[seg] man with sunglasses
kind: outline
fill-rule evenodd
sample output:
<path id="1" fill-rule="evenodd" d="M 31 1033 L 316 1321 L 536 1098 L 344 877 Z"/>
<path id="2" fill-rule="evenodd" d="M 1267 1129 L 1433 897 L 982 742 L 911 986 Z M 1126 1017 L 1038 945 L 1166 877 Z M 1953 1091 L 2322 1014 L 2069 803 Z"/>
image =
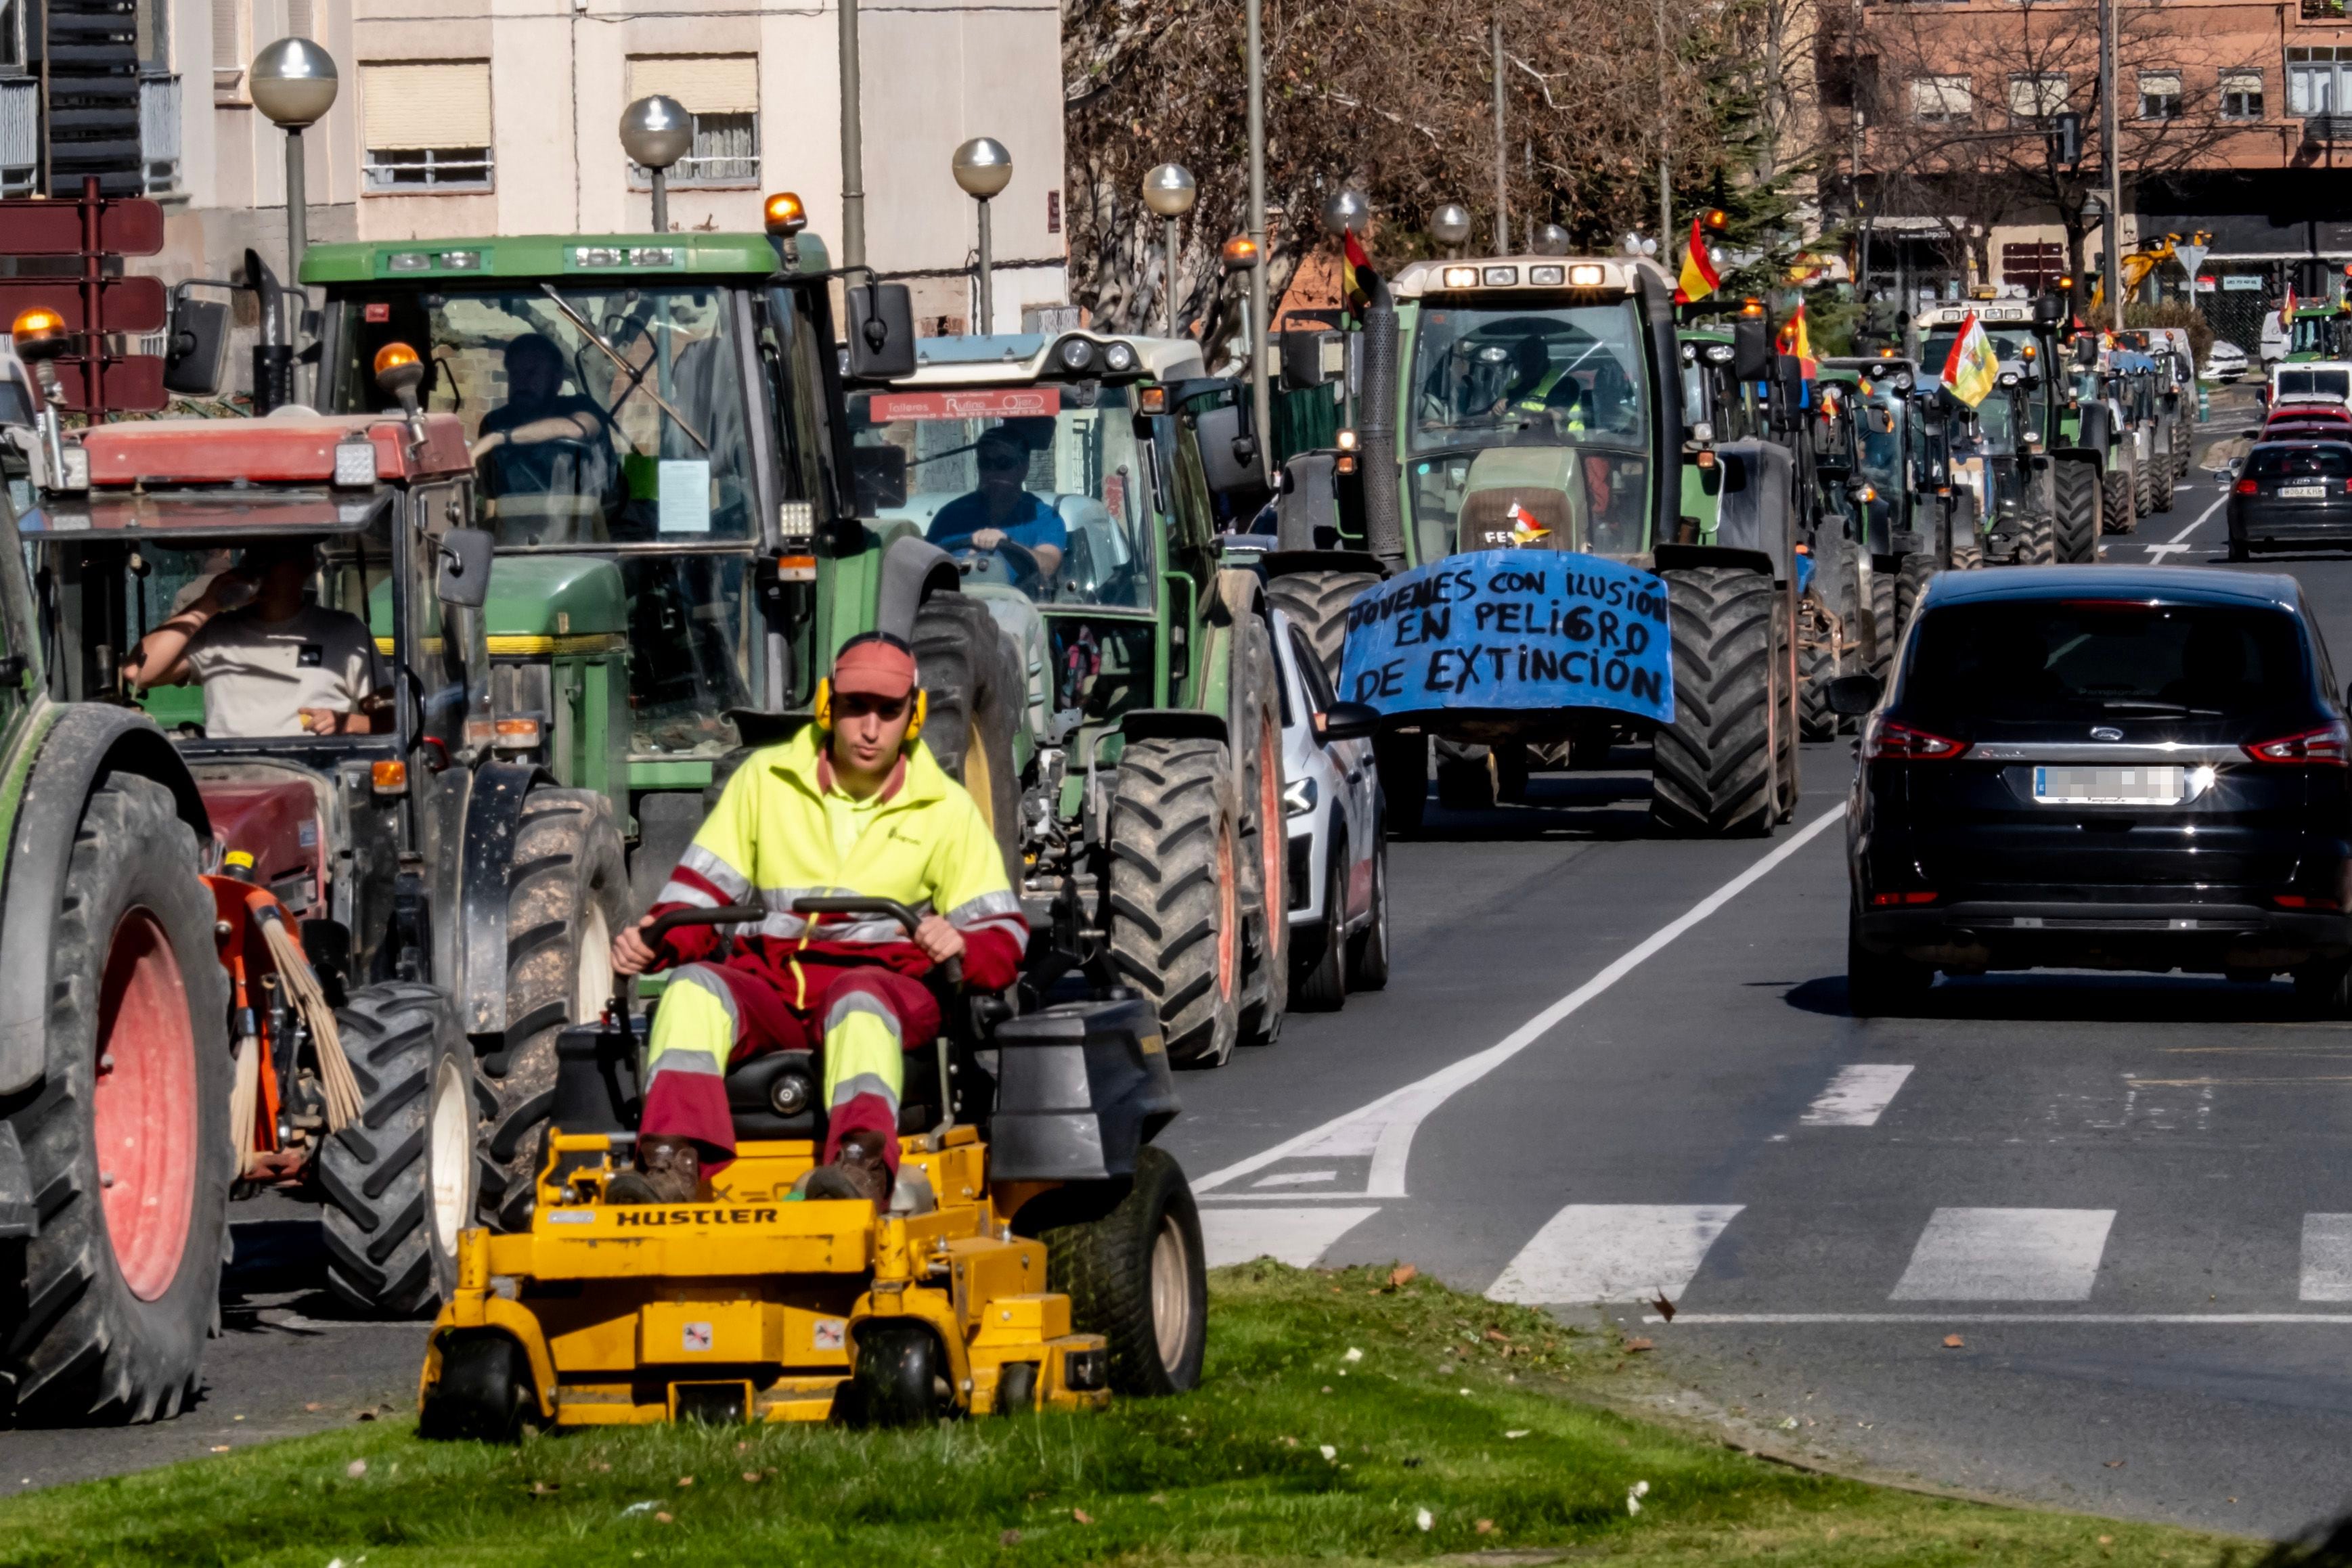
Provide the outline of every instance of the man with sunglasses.
<path id="1" fill-rule="evenodd" d="M 942 507 L 926 532 L 930 542 L 949 549 L 966 548 L 990 551 L 1009 541 L 1035 557 L 1039 577 L 1049 580 L 1055 576 L 1068 544 L 1067 529 L 1058 512 L 1046 500 L 1024 487 L 1031 458 L 1028 446 L 1013 431 L 1001 425 L 982 433 L 974 446 L 979 488 Z"/>
<path id="2" fill-rule="evenodd" d="M 811 726 L 744 760 L 640 926 L 672 910 L 756 903 L 770 912 L 755 928 L 736 927 L 733 955 L 715 959 L 722 934 L 711 926 L 677 928 L 656 951 L 632 927 L 613 940 L 612 965 L 623 976 L 677 964 L 654 1018 L 635 1166 L 607 1188 L 613 1203 L 688 1202 L 735 1152 L 723 1077 L 730 1064 L 779 1049 L 819 1051 L 828 1124 L 824 1160 L 804 1188 L 808 1198 L 860 1198 L 887 1206 L 898 1162 L 898 1112 L 905 1052 L 931 1043 L 942 1027 L 938 999 L 920 979 L 932 967 L 961 957 L 967 984 L 992 992 L 1013 983 L 1029 932 L 997 842 L 976 805 L 919 741 L 922 706 L 912 650 L 898 637 L 869 632 L 842 645 Z M 888 897 L 924 913 L 912 941 L 888 918 L 806 919 L 791 912 L 795 898 L 825 894 Z"/>

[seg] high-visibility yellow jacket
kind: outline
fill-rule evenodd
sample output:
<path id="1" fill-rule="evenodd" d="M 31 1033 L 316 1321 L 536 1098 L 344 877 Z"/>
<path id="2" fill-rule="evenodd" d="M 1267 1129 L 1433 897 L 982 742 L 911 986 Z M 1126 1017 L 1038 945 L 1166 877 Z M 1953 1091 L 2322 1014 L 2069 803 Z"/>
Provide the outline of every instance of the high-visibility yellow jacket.
<path id="1" fill-rule="evenodd" d="M 974 802 L 919 743 L 901 762 L 874 806 L 856 814 L 864 828 L 845 852 L 827 816 L 826 797 L 842 805 L 819 730 L 810 726 L 790 739 L 755 752 L 740 766 L 660 894 L 651 913 L 735 904 L 759 904 L 768 912 L 757 927 L 730 927 L 743 950 L 770 970 L 790 1005 L 814 1005 L 803 965 L 881 964 L 912 976 L 930 964 L 892 918 L 805 918 L 791 912 L 795 898 L 818 894 L 861 894 L 894 899 L 923 914 L 943 914 L 965 936 L 964 969 L 968 984 L 993 991 L 1013 984 L 1029 932 L 998 845 Z M 683 962 L 707 957 L 723 939 L 718 927 L 684 927 L 670 933 L 667 946 Z"/>

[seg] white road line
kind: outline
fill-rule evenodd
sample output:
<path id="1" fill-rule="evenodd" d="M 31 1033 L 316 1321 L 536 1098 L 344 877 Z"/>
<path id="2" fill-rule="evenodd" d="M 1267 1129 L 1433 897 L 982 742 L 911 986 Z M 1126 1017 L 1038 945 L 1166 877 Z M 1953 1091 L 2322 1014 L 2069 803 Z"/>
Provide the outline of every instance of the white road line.
<path id="1" fill-rule="evenodd" d="M 1845 814 L 1843 801 L 1571 992 L 1550 1005 L 1496 1044 L 1341 1116 L 1211 1174 L 1192 1185 L 1196 1193 L 1209 1192 L 1284 1159 L 1301 1156 L 1370 1157 L 1372 1164 L 1364 1197 L 1389 1198 L 1406 1197 L 1404 1177 L 1412 1140 L 1423 1120 L 1454 1094 L 1494 1071 L 1796 853 Z"/>
<path id="2" fill-rule="evenodd" d="M 1644 1301 L 1661 1293 L 1672 1300 L 1682 1295 L 1702 1263 L 1708 1249 L 1744 1206 L 1575 1205 L 1564 1207 L 1523 1247 L 1486 1293 L 1491 1300 L 1536 1305 Z"/>
<path id="3" fill-rule="evenodd" d="M 1888 1299 L 1898 1301 L 2086 1301 L 2090 1295 L 2115 1211 L 2103 1209 L 2002 1208 L 1937 1208 L 1916 1243 L 1910 1263 Z"/>
<path id="4" fill-rule="evenodd" d="M 1295 1267 L 1310 1268 L 1346 1232 L 1380 1211 L 1376 1207 L 1281 1210 L 1236 1208 L 1202 1210 L 1200 1215 L 1205 1259 L 1209 1267 L 1246 1262 L 1265 1255 Z"/>
<path id="5" fill-rule="evenodd" d="M 1874 1126 L 1914 1070 L 1911 1065 L 1854 1064 L 1843 1068 L 1801 1117 L 1801 1124 L 1809 1126 Z"/>
<path id="6" fill-rule="evenodd" d="M 2162 552 L 2186 548 L 2184 541 L 2209 519 L 2226 503 L 2229 495 L 2225 492 L 2213 502 L 2208 508 L 2165 544 L 2152 544 L 2145 547 L 2160 560 Z"/>
<path id="7" fill-rule="evenodd" d="M 1961 1312 L 1676 1312 L 1671 1322 L 1675 1327 L 1718 1325 L 2044 1324 L 2128 1325 L 2146 1324 L 2193 1324 L 2251 1325 L 2299 1323 L 2326 1325 L 2352 1325 L 2352 1313 L 2321 1312 L 2223 1313 Z M 1667 1322 L 1664 1315 L 1652 1313 L 1639 1320 L 1647 1325 Z"/>
<path id="8" fill-rule="evenodd" d="M 2304 1218 L 2301 1254 L 2301 1281 L 2299 1299 L 2305 1301 L 2352 1302 L 2352 1214 L 2330 1213 L 2306 1213 Z"/>
<path id="9" fill-rule="evenodd" d="M 1339 1174 L 1335 1168 L 1289 1173 L 1282 1173 L 1263 1177 L 1252 1184 L 1255 1188 L 1290 1187 L 1336 1181 Z"/>

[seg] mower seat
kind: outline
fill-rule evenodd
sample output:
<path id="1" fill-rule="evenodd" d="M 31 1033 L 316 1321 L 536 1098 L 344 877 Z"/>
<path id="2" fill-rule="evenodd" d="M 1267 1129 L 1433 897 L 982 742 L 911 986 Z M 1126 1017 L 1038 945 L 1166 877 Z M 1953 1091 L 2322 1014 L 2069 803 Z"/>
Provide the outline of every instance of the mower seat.
<path id="1" fill-rule="evenodd" d="M 730 1069 L 725 1078 L 729 1106 L 737 1140 L 824 1140 L 827 1125 L 823 1098 L 823 1072 L 815 1052 L 784 1050 L 756 1057 Z M 906 1054 L 898 1130 L 902 1136 L 928 1132 L 940 1121 L 936 1044 Z"/>

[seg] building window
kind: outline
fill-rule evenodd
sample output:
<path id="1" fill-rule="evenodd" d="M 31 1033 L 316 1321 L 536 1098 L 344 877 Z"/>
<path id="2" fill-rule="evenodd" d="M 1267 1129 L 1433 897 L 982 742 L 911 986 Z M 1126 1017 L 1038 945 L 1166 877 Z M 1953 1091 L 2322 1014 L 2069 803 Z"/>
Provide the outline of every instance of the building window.
<path id="1" fill-rule="evenodd" d="M 2352 72 L 2352 49 L 2328 46 L 2289 47 L 2286 52 L 2286 69 L 2290 115 L 2299 117 L 2332 115 L 2347 101 L 2346 82 L 2340 78 Z"/>
<path id="2" fill-rule="evenodd" d="M 2305 19 L 2342 20 L 2347 16 L 2346 0 L 2301 0 L 2301 15 Z"/>
<path id="3" fill-rule="evenodd" d="M 493 174 L 489 68 L 487 61 L 363 63 L 361 69 L 366 184 L 371 192 L 480 191 L 492 187 Z"/>
<path id="4" fill-rule="evenodd" d="M 760 177 L 758 57 L 751 55 L 635 57 L 629 60 L 630 99 L 658 94 L 678 100 L 693 120 L 694 136 L 691 151 L 667 172 L 671 188 L 757 186 Z M 646 189 L 650 182 L 645 170 L 631 166 L 632 186 Z"/>
<path id="5" fill-rule="evenodd" d="M 2138 77 L 2138 119 L 2156 120 L 2167 120 L 2179 118 L 2182 110 L 2182 85 L 2180 73 L 2177 71 L 2141 71 Z"/>
<path id="6" fill-rule="evenodd" d="M 1972 111 L 1972 82 L 1969 76 L 1915 77 L 1910 83 L 1914 119 L 1925 122 L 1952 122 L 1968 120 Z"/>
<path id="7" fill-rule="evenodd" d="M 2069 80 L 2064 73 L 2042 73 L 2031 75 L 2012 75 L 2009 79 L 2010 112 L 2014 124 L 2037 127 L 2068 108 Z"/>
<path id="8" fill-rule="evenodd" d="M 24 0 L 0 0 L 0 74 L 14 74 L 26 70 L 27 58 L 24 32 L 26 5 Z"/>
<path id="9" fill-rule="evenodd" d="M 2263 73 L 2257 69 L 2222 72 L 2220 78 L 2220 112 L 2224 119 L 2259 120 L 2265 115 Z"/>

